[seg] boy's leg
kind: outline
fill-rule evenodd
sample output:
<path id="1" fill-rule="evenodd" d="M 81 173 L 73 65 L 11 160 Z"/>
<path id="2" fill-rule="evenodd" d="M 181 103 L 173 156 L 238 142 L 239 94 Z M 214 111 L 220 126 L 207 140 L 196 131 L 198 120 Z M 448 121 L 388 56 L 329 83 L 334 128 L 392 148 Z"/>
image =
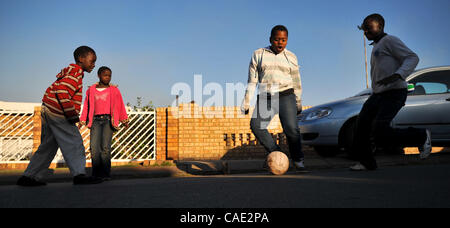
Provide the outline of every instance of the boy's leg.
<path id="1" fill-rule="evenodd" d="M 49 115 L 49 119 L 50 127 L 54 135 L 64 157 L 64 159 L 70 170 L 73 176 L 77 176 L 82 174 L 86 174 L 85 166 L 86 162 L 85 150 L 82 137 L 77 126 L 68 122 L 65 118 L 61 118 Z"/>
<path id="2" fill-rule="evenodd" d="M 426 137 L 426 129 L 407 128 L 409 129 L 395 129 L 390 126 L 392 121 L 404 105 L 407 98 L 407 90 L 394 90 L 396 91 L 391 91 L 383 95 L 381 101 L 383 105 L 380 108 L 375 120 L 374 132 L 375 144 L 383 147 L 394 146 L 399 146 L 403 147 L 410 146 L 421 146 L 425 143 Z"/>
<path id="3" fill-rule="evenodd" d="M 427 139 L 427 136 L 426 129 L 409 127 L 411 128 L 401 129 L 394 128 L 394 137 L 398 140 L 395 142 L 391 142 L 391 145 L 401 147 L 422 147 L 425 143 Z"/>
<path id="4" fill-rule="evenodd" d="M 304 159 L 304 155 L 302 151 L 301 144 L 301 136 L 298 124 L 297 115 L 297 108 L 295 94 L 280 97 L 280 108 L 279 115 L 282 126 L 285 134 L 286 134 L 289 146 L 290 155 L 294 162 L 298 162 Z"/>
<path id="5" fill-rule="evenodd" d="M 44 106 L 41 111 L 41 143 L 39 147 L 32 157 L 28 166 L 23 175 L 35 179 L 42 179 L 45 175 L 50 165 L 56 154 L 58 149 L 58 145 L 54 135 L 51 129 L 47 120 L 47 117 Z"/>
<path id="6" fill-rule="evenodd" d="M 371 141 L 370 141 L 373 123 L 378 111 L 379 99 L 379 95 L 373 94 L 375 95 L 370 96 L 363 106 L 362 110 L 358 116 L 356 126 L 354 137 L 354 144 L 353 148 L 354 152 L 361 164 L 365 166 L 368 169 L 376 169 L 377 165 L 371 149 Z"/>
<path id="7" fill-rule="evenodd" d="M 254 112 L 251 121 L 251 129 L 253 133 L 257 139 L 264 147 L 268 153 L 275 151 L 281 151 L 281 149 L 275 142 L 272 136 L 267 129 L 274 115 L 274 110 L 270 104 L 271 100 L 259 100 L 265 98 L 258 96 L 258 101 Z"/>
<path id="8" fill-rule="evenodd" d="M 108 118 L 105 122 L 103 126 L 102 145 L 102 151 L 101 155 L 103 172 L 104 176 L 102 177 L 106 177 L 109 178 L 111 174 L 111 148 L 113 133 L 113 131 L 110 118 Z"/>
<path id="9" fill-rule="evenodd" d="M 102 163 L 101 159 L 102 139 L 102 122 L 95 117 L 94 118 L 90 132 L 90 147 L 92 166 L 92 176 L 99 177 L 103 176 L 102 175 L 101 170 Z"/>

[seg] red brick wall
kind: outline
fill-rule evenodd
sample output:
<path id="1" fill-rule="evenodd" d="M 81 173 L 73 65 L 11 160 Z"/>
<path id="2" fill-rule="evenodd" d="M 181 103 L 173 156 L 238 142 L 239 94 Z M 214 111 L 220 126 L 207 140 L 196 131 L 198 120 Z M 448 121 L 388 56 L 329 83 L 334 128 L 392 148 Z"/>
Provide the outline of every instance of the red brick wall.
<path id="1" fill-rule="evenodd" d="M 179 160 L 211 160 L 256 159 L 260 159 L 265 157 L 265 150 L 257 141 L 251 131 L 250 126 L 251 113 L 245 116 L 241 114 L 239 107 L 200 107 L 195 104 L 189 104 L 178 107 L 164 108 L 157 108 L 157 155 L 158 159 Z M 282 130 L 279 118 L 276 116 L 269 126 L 269 131 L 277 142 L 281 142 L 283 150 L 287 149 L 286 140 Z"/>
<path id="2" fill-rule="evenodd" d="M 157 160 L 178 160 L 179 141 L 178 134 L 178 128 L 179 122 L 176 117 L 177 113 L 177 108 L 157 108 L 156 117 L 156 140 L 157 144 L 156 153 Z"/>
<path id="3" fill-rule="evenodd" d="M 38 106 L 34 108 L 33 127 L 33 152 L 34 154 L 37 150 L 40 144 L 41 140 L 41 108 L 42 107 Z"/>

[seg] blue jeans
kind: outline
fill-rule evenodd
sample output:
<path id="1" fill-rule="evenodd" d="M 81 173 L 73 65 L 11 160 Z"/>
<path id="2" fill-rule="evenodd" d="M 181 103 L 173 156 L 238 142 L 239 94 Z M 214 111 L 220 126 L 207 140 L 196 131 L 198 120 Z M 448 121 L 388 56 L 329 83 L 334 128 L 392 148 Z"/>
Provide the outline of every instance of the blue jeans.
<path id="1" fill-rule="evenodd" d="M 113 131 L 111 124 L 111 116 L 107 115 L 100 116 L 95 116 L 93 122 L 90 133 L 90 146 L 92 161 L 92 176 L 103 178 L 109 178 L 111 175 L 111 145 L 112 141 Z"/>
<path id="2" fill-rule="evenodd" d="M 297 107 L 295 94 L 289 93 L 291 94 L 266 97 L 266 95 L 259 95 L 257 105 L 251 120 L 251 129 L 257 139 L 264 147 L 268 153 L 275 151 L 281 151 L 280 146 L 276 144 L 272 136 L 267 129 L 271 121 L 276 114 L 279 114 L 280 121 L 288 142 L 290 155 L 293 161 L 297 162 L 304 159 L 304 155 L 301 146 L 301 137 L 297 119 Z"/>

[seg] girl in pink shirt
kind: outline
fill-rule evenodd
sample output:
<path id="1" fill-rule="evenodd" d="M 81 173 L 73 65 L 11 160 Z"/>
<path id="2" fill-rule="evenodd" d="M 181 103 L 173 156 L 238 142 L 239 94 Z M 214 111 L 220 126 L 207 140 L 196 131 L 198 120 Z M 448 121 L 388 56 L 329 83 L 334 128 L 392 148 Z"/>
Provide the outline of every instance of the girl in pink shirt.
<path id="1" fill-rule="evenodd" d="M 128 127 L 128 118 L 122 96 L 116 85 L 110 84 L 112 73 L 111 69 L 103 66 L 98 71 L 99 82 L 91 86 L 87 91 L 82 113 L 80 119 L 82 124 L 86 125 L 90 130 L 90 148 L 92 160 L 92 176 L 98 177 L 107 180 L 111 180 L 111 147 L 113 132 L 114 130 L 118 130 L 120 123 L 124 124 L 127 129 Z"/>

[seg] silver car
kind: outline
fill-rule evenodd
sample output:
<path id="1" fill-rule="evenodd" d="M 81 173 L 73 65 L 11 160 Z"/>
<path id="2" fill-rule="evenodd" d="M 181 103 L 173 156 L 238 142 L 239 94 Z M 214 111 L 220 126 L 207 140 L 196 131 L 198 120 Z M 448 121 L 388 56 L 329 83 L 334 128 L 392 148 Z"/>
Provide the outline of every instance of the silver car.
<path id="1" fill-rule="evenodd" d="M 436 67 L 419 70 L 411 74 L 407 79 L 410 89 L 406 104 L 400 111 L 392 123 L 393 127 L 405 128 L 409 127 L 426 128 L 432 131 L 432 145 L 437 145 L 446 146 L 450 145 L 450 66 Z M 345 150 L 350 151 L 349 149 L 353 142 L 353 134 L 357 117 L 364 103 L 372 93 L 371 89 L 367 89 L 352 97 L 342 100 L 320 105 L 304 111 L 299 118 L 299 124 L 302 136 L 302 142 L 306 145 L 313 146 L 316 151 L 321 155 L 330 156 L 334 155 L 340 151 Z"/>

